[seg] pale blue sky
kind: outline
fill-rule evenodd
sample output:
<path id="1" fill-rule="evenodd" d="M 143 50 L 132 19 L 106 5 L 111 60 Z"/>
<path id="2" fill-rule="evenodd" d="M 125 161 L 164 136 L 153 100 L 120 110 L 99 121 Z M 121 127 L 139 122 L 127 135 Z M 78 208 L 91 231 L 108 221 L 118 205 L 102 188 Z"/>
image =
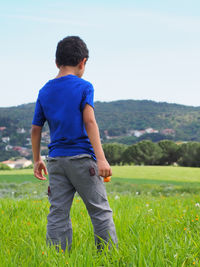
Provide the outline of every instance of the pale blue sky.
<path id="1" fill-rule="evenodd" d="M 0 106 L 11 106 L 35 101 L 39 90 L 48 80 L 56 76 L 57 70 L 54 63 L 56 45 L 59 40 L 68 35 L 78 35 L 86 42 L 90 52 L 90 56 L 84 77 L 93 83 L 95 90 L 95 100 L 108 101 L 123 99 L 146 99 L 191 105 L 200 106 L 200 4 L 199 0 L 186 1 L 182 0 L 156 1 L 145 0 L 129 1 L 69 1 L 55 0 L 41 1 L 37 0 L 23 1 L 8 0 L 1 3 L 0 20 L 0 53 L 1 89 Z"/>

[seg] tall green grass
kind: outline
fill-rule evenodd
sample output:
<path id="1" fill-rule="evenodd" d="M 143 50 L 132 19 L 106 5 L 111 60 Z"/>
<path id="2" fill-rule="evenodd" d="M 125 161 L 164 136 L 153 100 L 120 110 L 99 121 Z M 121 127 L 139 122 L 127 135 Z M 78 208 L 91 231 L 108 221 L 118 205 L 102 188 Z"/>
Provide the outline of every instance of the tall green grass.
<path id="1" fill-rule="evenodd" d="M 200 187 L 199 178 L 200 170 L 196 168 L 131 166 L 114 166 L 113 171 L 113 178 L 111 183 L 106 184 L 110 204 L 112 209 L 118 237 L 118 249 L 106 250 L 102 254 L 97 253 L 94 241 L 92 224 L 82 201 L 77 194 L 72 205 L 71 215 L 73 228 L 73 242 L 71 254 L 60 252 L 46 246 L 46 219 L 49 208 L 47 197 L 47 189 L 48 181 L 42 182 L 33 177 L 32 170 L 6 171 L 0 171 L 0 223 L 0 267 L 25 266 L 87 266 L 179 266 L 200 266 L 200 224 L 199 220 L 200 214 Z"/>
<path id="2" fill-rule="evenodd" d="M 177 197 L 147 197 L 135 196 L 117 195 L 109 198 L 110 204 L 113 210 L 114 217 L 118 238 L 118 249 L 114 249 L 110 251 L 106 250 L 103 254 L 98 254 L 94 245 L 93 230 L 89 217 L 82 201 L 77 197 L 75 198 L 71 212 L 73 231 L 73 243 L 71 254 L 60 252 L 59 253 L 53 248 L 48 248 L 45 243 L 46 225 L 46 217 L 48 213 L 49 205 L 46 198 L 39 200 L 23 199 L 19 200 L 5 199 L 0 199 L 0 214 L 1 218 L 0 223 L 0 266 L 111 266 L 190 266 L 199 265 L 200 251 L 200 235 L 199 208 L 200 197 L 195 195 L 188 197 L 177 198 Z"/>

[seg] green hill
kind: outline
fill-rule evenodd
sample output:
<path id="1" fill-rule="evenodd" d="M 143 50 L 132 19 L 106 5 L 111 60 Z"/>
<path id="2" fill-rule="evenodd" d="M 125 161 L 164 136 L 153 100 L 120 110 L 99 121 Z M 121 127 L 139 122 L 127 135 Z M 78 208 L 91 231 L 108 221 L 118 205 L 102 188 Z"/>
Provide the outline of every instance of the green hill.
<path id="1" fill-rule="evenodd" d="M 142 139 L 150 139 L 154 141 L 158 141 L 164 139 L 169 139 L 183 141 L 200 141 L 200 107 L 196 107 L 150 101 L 145 100 L 141 101 L 135 100 L 118 100 L 120 101 L 106 102 L 95 102 L 95 111 L 96 117 L 100 130 L 103 142 L 119 142 L 129 144 L 139 141 Z M 31 103 L 14 107 L 0 108 L 0 146 L 1 152 L 4 150 L 6 145 L 17 146 L 30 147 L 30 130 L 35 104 Z M 139 131 L 147 129 L 148 128 L 152 128 L 155 132 L 142 132 L 141 136 L 136 137 Z M 133 131 L 137 129 L 137 134 Z M 9 136 L 9 140 L 4 138 Z M 3 137 L 5 141 L 1 141 Z M 47 131 L 47 125 L 45 129 Z M 46 140 L 44 143 L 48 143 Z M 1 127 L 6 127 L 5 129 Z"/>
<path id="2" fill-rule="evenodd" d="M 95 108 L 96 112 L 96 117 L 101 131 L 108 130 L 109 135 L 119 135 L 124 134 L 129 130 L 133 129 L 142 130 L 148 128 L 152 128 L 161 131 L 168 128 L 174 130 L 175 134 L 173 138 L 176 140 L 193 140 L 200 141 L 200 107 L 194 107 L 175 104 L 161 103 L 150 101 L 145 100 L 141 101 L 135 100 L 119 100 L 121 101 L 105 102 L 96 102 Z"/>

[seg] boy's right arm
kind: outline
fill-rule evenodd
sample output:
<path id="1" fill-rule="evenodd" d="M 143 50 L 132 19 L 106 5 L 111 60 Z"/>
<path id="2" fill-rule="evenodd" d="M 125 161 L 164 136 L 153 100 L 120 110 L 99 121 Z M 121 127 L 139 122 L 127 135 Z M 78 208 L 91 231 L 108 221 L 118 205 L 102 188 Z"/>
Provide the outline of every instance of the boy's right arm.
<path id="1" fill-rule="evenodd" d="M 83 111 L 83 119 L 86 130 L 92 146 L 94 150 L 97 161 L 97 163 L 99 174 L 100 176 L 105 177 L 111 176 L 112 174 L 111 168 L 105 157 L 103 149 L 101 144 L 99 130 L 96 121 L 93 108 L 90 105 L 86 104 Z"/>
<path id="2" fill-rule="evenodd" d="M 43 175 L 42 170 L 47 176 L 47 170 L 45 165 L 41 158 L 40 153 L 40 147 L 41 135 L 42 127 L 36 125 L 32 125 L 31 133 L 32 147 L 33 156 L 34 166 L 34 175 L 37 179 L 42 180 L 46 180 L 46 179 Z"/>

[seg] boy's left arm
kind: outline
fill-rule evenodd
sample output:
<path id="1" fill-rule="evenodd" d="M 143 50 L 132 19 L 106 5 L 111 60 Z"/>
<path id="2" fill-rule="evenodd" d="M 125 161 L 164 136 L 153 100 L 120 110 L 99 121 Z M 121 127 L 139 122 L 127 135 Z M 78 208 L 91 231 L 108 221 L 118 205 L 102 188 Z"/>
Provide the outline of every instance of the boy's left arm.
<path id="1" fill-rule="evenodd" d="M 105 157 L 105 156 L 101 143 L 99 131 L 98 126 L 96 122 L 94 111 L 93 107 L 88 104 L 86 104 L 84 109 L 83 112 L 83 119 L 86 130 L 92 146 L 94 150 L 97 161 L 98 171 L 99 171 L 99 175 L 103 177 L 107 177 L 112 175 L 112 171 L 110 166 Z"/>
<path id="2" fill-rule="evenodd" d="M 44 174 L 47 175 L 47 169 L 44 162 L 42 160 L 40 154 L 40 148 L 41 136 L 42 128 L 41 126 L 33 125 L 32 126 L 31 135 L 32 147 L 34 166 L 34 175 L 37 179 L 42 180 L 46 180 L 46 179 L 43 175 L 42 171 L 44 171 Z"/>

